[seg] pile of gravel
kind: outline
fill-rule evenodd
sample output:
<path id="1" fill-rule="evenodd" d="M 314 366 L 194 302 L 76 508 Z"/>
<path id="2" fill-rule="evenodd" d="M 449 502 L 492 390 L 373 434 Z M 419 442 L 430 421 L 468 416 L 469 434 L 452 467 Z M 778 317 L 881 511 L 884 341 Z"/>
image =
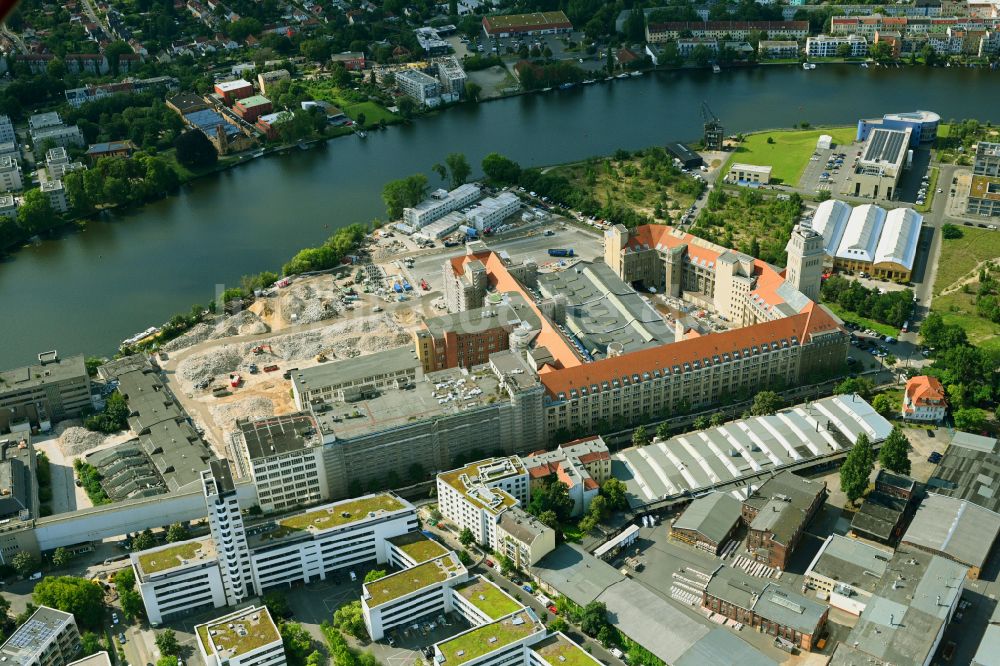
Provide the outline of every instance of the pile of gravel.
<path id="1" fill-rule="evenodd" d="M 174 339 L 163 345 L 162 350 L 169 352 L 173 352 L 181 350 L 208 340 L 211 338 L 214 331 L 214 325 L 202 322 L 196 325 L 187 332 L 179 337 Z"/>
<path id="2" fill-rule="evenodd" d="M 63 422 L 57 426 L 56 431 L 59 436 L 57 443 L 65 458 L 78 457 L 102 445 L 105 440 L 105 435 L 87 430 L 80 426 Z"/>
<path id="3" fill-rule="evenodd" d="M 190 357 L 181 362 L 177 370 L 178 375 L 184 380 L 194 383 L 206 380 L 210 381 L 216 376 L 236 371 L 240 367 L 244 351 L 240 345 L 224 345 Z"/>
<path id="4" fill-rule="evenodd" d="M 273 402 L 269 399 L 261 396 L 252 396 L 244 399 L 226 403 L 222 405 L 214 406 L 211 411 L 214 420 L 224 431 L 229 432 L 235 430 L 235 424 L 237 420 L 248 419 L 255 420 L 269 417 L 274 415 L 275 411 Z"/>
<path id="5" fill-rule="evenodd" d="M 404 333 L 396 333 L 387 335 L 369 335 L 362 337 L 357 345 L 361 352 L 368 353 L 391 349 L 406 345 L 412 341 L 411 337 Z"/>

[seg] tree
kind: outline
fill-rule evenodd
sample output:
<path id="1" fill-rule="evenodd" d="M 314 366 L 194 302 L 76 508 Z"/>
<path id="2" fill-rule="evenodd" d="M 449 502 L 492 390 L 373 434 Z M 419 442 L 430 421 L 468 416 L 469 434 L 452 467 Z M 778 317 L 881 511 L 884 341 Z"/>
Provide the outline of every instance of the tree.
<path id="1" fill-rule="evenodd" d="M 133 551 L 141 551 L 150 549 L 156 545 L 156 540 L 151 529 L 147 528 L 133 539 L 132 548 Z"/>
<path id="2" fill-rule="evenodd" d="M 666 422 L 661 422 L 657 427 L 655 432 L 655 436 L 657 439 L 664 440 L 669 439 L 670 435 L 670 425 Z"/>
<path id="3" fill-rule="evenodd" d="M 513 184 L 517 182 L 521 174 L 521 167 L 515 162 L 494 151 L 483 158 L 481 165 L 484 173 L 488 179 L 500 184 Z"/>
<path id="4" fill-rule="evenodd" d="M 633 431 L 632 438 L 632 445 L 635 447 L 642 447 L 647 446 L 650 442 L 645 426 L 640 425 Z"/>
<path id="5" fill-rule="evenodd" d="M 901 474 L 910 474 L 911 464 L 908 455 L 910 444 L 906 436 L 897 425 L 892 430 L 890 434 L 882 444 L 879 454 L 879 463 L 884 469 Z"/>
<path id="6" fill-rule="evenodd" d="M 600 632 L 601 628 L 607 625 L 607 608 L 605 604 L 601 602 L 594 601 L 587 604 L 583 609 L 580 619 L 579 624 L 582 631 L 589 636 L 594 637 Z"/>
<path id="7" fill-rule="evenodd" d="M 873 392 L 875 387 L 874 382 L 867 378 L 861 377 L 852 377 L 844 380 L 837 385 L 834 391 L 836 394 L 845 395 L 856 394 L 867 401 Z"/>
<path id="8" fill-rule="evenodd" d="M 602 484 L 600 491 L 601 495 L 606 499 L 608 510 L 623 510 L 628 508 L 627 491 L 626 485 L 619 479 L 611 477 Z"/>
<path id="9" fill-rule="evenodd" d="M 386 205 L 388 217 L 392 220 L 398 219 L 402 216 L 404 208 L 417 205 L 423 198 L 428 186 L 428 178 L 422 174 L 414 174 L 406 178 L 390 181 L 383 186 L 382 198 Z"/>
<path id="10" fill-rule="evenodd" d="M 65 567 L 72 559 L 71 554 L 63 547 L 57 547 L 53 553 L 52 558 L 53 566 L 60 568 Z"/>
<path id="11" fill-rule="evenodd" d="M 836 49 L 836 55 L 841 58 L 846 58 L 850 56 L 852 51 L 852 47 L 850 43 L 845 42 L 838 45 Z"/>
<path id="12" fill-rule="evenodd" d="M 557 529 L 559 525 L 559 520 L 558 516 L 554 510 L 547 510 L 539 514 L 538 518 L 540 522 L 553 529 Z"/>
<path id="13" fill-rule="evenodd" d="M 20 551 L 11 559 L 11 565 L 20 576 L 26 577 L 38 570 L 40 562 L 34 555 L 26 551 Z"/>
<path id="14" fill-rule="evenodd" d="M 364 128 L 366 125 L 366 119 L 367 121 L 366 115 L 362 112 L 358 112 L 355 122 L 359 127 Z"/>
<path id="15" fill-rule="evenodd" d="M 145 608 L 140 594 L 134 590 L 127 589 L 119 592 L 119 600 L 123 613 L 127 619 L 133 619 L 141 617 L 145 613 Z"/>
<path id="16" fill-rule="evenodd" d="M 783 400 L 775 391 L 765 390 L 759 392 L 754 396 L 750 412 L 754 416 L 763 416 L 773 414 L 783 406 Z"/>
<path id="17" fill-rule="evenodd" d="M 135 585 L 135 578 L 134 571 L 130 566 L 117 571 L 113 577 L 113 581 L 119 593 L 123 590 L 133 590 Z"/>
<path id="18" fill-rule="evenodd" d="M 709 417 L 705 415 L 701 415 L 694 420 L 692 425 L 695 430 L 702 430 L 709 427 L 710 422 Z"/>
<path id="19" fill-rule="evenodd" d="M 25 192 L 22 198 L 22 202 L 18 210 L 18 224 L 23 230 L 25 234 L 32 235 L 43 232 L 53 227 L 58 220 L 57 213 L 52 207 L 49 197 L 42 193 L 39 189 L 35 188 Z"/>
<path id="20" fill-rule="evenodd" d="M 331 51 L 330 42 L 325 39 L 308 39 L 301 42 L 299 47 L 300 53 L 308 60 L 316 62 L 321 62 L 326 60 L 330 57 Z M 341 62 L 334 65 L 339 65 L 343 68 Z"/>
<path id="21" fill-rule="evenodd" d="M 715 427 L 721 426 L 725 421 L 725 416 L 722 412 L 716 411 L 712 415 L 709 421 L 710 426 Z"/>
<path id="22" fill-rule="evenodd" d="M 178 666 L 178 657 L 174 655 L 164 655 L 157 660 L 156 666 Z"/>
<path id="23" fill-rule="evenodd" d="M 474 101 L 479 101 L 480 95 L 482 91 L 482 86 L 473 81 L 467 81 L 465 85 L 465 98 Z"/>
<path id="24" fill-rule="evenodd" d="M 874 465 L 874 455 L 870 441 L 865 433 L 861 433 L 841 466 L 840 473 L 841 489 L 846 494 L 849 501 L 853 503 L 862 496 L 867 489 L 870 475 Z"/>
<path id="25" fill-rule="evenodd" d="M 548 629 L 552 632 L 564 632 L 568 630 L 569 626 L 565 619 L 561 617 L 557 617 L 548 624 Z"/>
<path id="26" fill-rule="evenodd" d="M 986 418 L 986 414 L 982 409 L 976 408 L 962 408 L 953 413 L 954 424 L 957 429 L 969 432 L 978 432 L 982 430 L 985 424 Z"/>
<path id="27" fill-rule="evenodd" d="M 431 168 L 431 171 L 438 175 L 442 182 L 447 180 L 447 170 L 445 166 L 439 163 L 435 163 Z"/>
<path id="28" fill-rule="evenodd" d="M 378 580 L 387 576 L 388 572 L 385 570 L 370 570 L 366 575 L 364 579 L 364 583 L 369 583 L 374 582 Z"/>
<path id="29" fill-rule="evenodd" d="M 502 575 L 508 577 L 515 571 L 514 561 L 506 555 L 501 555 L 498 559 Z"/>
<path id="30" fill-rule="evenodd" d="M 180 523 L 175 523 L 170 525 L 167 532 L 166 539 L 168 543 L 172 543 L 186 540 L 190 538 L 190 532 L 187 527 Z"/>
<path id="31" fill-rule="evenodd" d="M 173 629 L 168 628 L 159 633 L 155 637 L 155 643 L 157 647 L 162 655 L 168 655 L 177 656 L 180 649 L 180 644 Z"/>
<path id="32" fill-rule="evenodd" d="M 68 576 L 47 576 L 36 584 L 33 594 L 33 600 L 39 605 L 53 607 L 76 616 L 78 622 L 86 628 L 99 628 L 103 615 L 103 590 L 97 583 L 86 579 Z"/>
<path id="33" fill-rule="evenodd" d="M 961 228 L 953 224 L 945 224 L 941 226 L 942 237 L 945 239 L 955 239 L 962 238 L 964 234 Z"/>
<path id="34" fill-rule="evenodd" d="M 177 161 L 182 165 L 189 168 L 206 168 L 216 165 L 218 158 L 218 154 L 215 148 L 202 131 L 198 130 L 189 130 L 178 136 L 174 143 Z"/>
<path id="35" fill-rule="evenodd" d="M 461 531 L 459 537 L 459 541 L 463 547 L 468 547 L 475 541 L 475 537 L 471 530 L 467 527 L 464 527 Z"/>
<path id="36" fill-rule="evenodd" d="M 285 622 L 280 625 L 280 633 L 288 662 L 292 664 L 303 664 L 312 650 L 312 640 L 309 634 L 300 624 L 293 622 Z"/>
<path id="37" fill-rule="evenodd" d="M 464 154 L 456 152 L 448 155 L 445 159 L 451 178 L 451 186 L 453 190 L 466 182 L 471 172 L 470 166 Z"/>
<path id="38" fill-rule="evenodd" d="M 572 514 L 575 503 L 569 495 L 568 486 L 557 479 L 554 474 L 544 479 L 538 490 L 533 490 L 530 502 L 527 509 L 529 513 L 540 518 L 550 511 L 554 513 L 556 518 L 556 524 L 568 521 Z"/>
<path id="39" fill-rule="evenodd" d="M 397 104 L 397 107 L 401 116 L 405 119 L 410 119 L 417 108 L 416 102 L 412 98 L 403 96 L 405 97 L 400 98 Z"/>
<path id="40" fill-rule="evenodd" d="M 270 591 L 263 596 L 263 603 L 273 617 L 277 619 L 284 619 L 292 616 L 292 612 L 288 604 L 286 596 L 278 591 Z"/>
<path id="41" fill-rule="evenodd" d="M 92 655 L 105 649 L 105 648 L 98 635 L 93 632 L 88 631 L 81 633 L 80 642 L 80 653 L 76 656 L 83 657 Z"/>
<path id="42" fill-rule="evenodd" d="M 893 59 L 893 48 L 887 41 L 880 41 L 873 44 L 870 48 L 870 54 L 872 58 L 878 62 L 884 62 Z"/>
<path id="43" fill-rule="evenodd" d="M 884 417 L 887 417 L 897 412 L 899 407 L 891 396 L 883 393 L 875 396 L 871 401 L 872 406 L 878 413 Z"/>
<path id="44" fill-rule="evenodd" d="M 343 605 L 334 613 L 333 624 L 337 629 L 360 640 L 368 641 L 369 637 L 367 632 L 361 605 L 360 600 L 355 600 L 350 603 Z"/>
<path id="45" fill-rule="evenodd" d="M 420 482 L 426 477 L 426 472 L 423 466 L 419 463 L 412 463 L 408 469 L 408 478 L 410 482 L 414 484 Z"/>

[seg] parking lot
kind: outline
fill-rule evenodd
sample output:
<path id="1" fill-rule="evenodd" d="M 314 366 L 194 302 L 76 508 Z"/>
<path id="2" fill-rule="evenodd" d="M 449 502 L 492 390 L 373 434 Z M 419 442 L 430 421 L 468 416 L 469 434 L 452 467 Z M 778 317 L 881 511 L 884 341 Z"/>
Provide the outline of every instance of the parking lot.
<path id="1" fill-rule="evenodd" d="M 860 150 L 860 144 L 851 144 L 847 145 L 836 145 L 830 149 L 817 149 L 807 164 L 798 184 L 802 188 L 815 191 L 828 190 L 835 196 L 839 194 L 856 155 Z"/>

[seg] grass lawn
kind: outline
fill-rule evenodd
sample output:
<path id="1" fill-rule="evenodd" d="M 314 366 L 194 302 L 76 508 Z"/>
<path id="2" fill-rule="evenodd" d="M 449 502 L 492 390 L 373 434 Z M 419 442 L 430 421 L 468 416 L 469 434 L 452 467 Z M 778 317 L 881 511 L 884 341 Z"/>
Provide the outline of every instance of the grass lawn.
<path id="1" fill-rule="evenodd" d="M 392 113 L 383 107 L 372 101 L 366 101 L 345 106 L 341 108 L 349 118 L 356 120 L 362 112 L 365 116 L 366 125 L 376 124 L 383 119 L 387 123 L 392 123 L 400 121 L 400 116 Z"/>
<path id="2" fill-rule="evenodd" d="M 564 537 L 567 542 L 577 543 L 581 543 L 583 535 L 583 533 L 576 524 L 566 523 L 560 525 L 559 528 L 562 532 Z"/>
<path id="3" fill-rule="evenodd" d="M 1000 255 L 1000 232 L 970 227 L 959 227 L 963 234 L 962 238 L 943 240 L 934 289 L 933 310 L 941 314 L 946 322 L 961 325 L 971 342 L 991 350 L 1000 350 L 1000 325 L 978 316 L 974 298 L 978 287 L 978 268 L 983 261 L 996 260 Z M 965 293 L 960 286 L 967 280 L 971 280 L 969 293 Z"/>
<path id="4" fill-rule="evenodd" d="M 792 186 L 796 186 L 815 149 L 818 138 L 823 134 L 831 135 L 836 146 L 848 145 L 854 141 L 856 130 L 852 127 L 840 128 L 820 128 L 804 130 L 782 130 L 758 133 L 747 135 L 742 143 L 731 156 L 722 173 L 728 173 L 731 164 L 735 162 L 764 166 L 772 166 L 772 180 Z M 772 138 L 774 142 L 769 144 L 767 138 Z"/>
<path id="5" fill-rule="evenodd" d="M 933 290 L 936 296 L 952 286 L 956 286 L 960 279 L 974 277 L 973 272 L 982 261 L 995 259 L 1000 256 L 1000 232 L 984 229 L 960 226 L 963 236 L 957 239 L 943 239 L 941 254 L 938 264 L 938 270 Z"/>
<path id="6" fill-rule="evenodd" d="M 399 116 L 391 113 L 385 108 L 373 101 L 355 102 L 350 102 L 343 92 L 339 89 L 328 79 L 322 79 L 303 82 L 306 89 L 315 99 L 325 101 L 337 105 L 349 117 L 353 120 L 357 120 L 358 116 L 363 113 L 365 117 L 365 125 L 369 126 L 383 120 L 387 123 L 394 123 L 400 120 Z"/>
<path id="7" fill-rule="evenodd" d="M 931 170 L 928 188 L 928 193 L 924 203 L 920 205 L 915 206 L 915 210 L 922 213 L 930 212 L 935 195 L 940 171 L 938 167 L 932 167 Z"/>
<path id="8" fill-rule="evenodd" d="M 866 329 L 870 329 L 887 336 L 898 337 L 899 331 L 894 327 L 880 323 L 847 310 L 835 303 L 824 302 L 823 304 L 835 314 L 842 319 L 846 321 L 851 321 L 861 326 Z"/>

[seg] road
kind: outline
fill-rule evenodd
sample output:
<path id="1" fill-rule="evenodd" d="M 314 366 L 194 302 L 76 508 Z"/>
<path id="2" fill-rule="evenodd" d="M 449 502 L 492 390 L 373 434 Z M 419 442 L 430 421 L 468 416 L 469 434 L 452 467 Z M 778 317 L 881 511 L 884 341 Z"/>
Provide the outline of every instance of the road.
<path id="1" fill-rule="evenodd" d="M 111 36 L 110 29 L 107 23 L 100 18 L 96 11 L 96 9 L 93 4 L 93 0 L 83 0 L 84 9 L 91 21 L 101 27 L 109 37 Z"/>
<path id="2" fill-rule="evenodd" d="M 9 29 L 6 25 L 3 25 L 2 29 L 5 35 L 7 35 L 17 45 L 19 52 L 24 53 L 28 53 L 26 46 L 20 36 L 15 33 Z"/>

